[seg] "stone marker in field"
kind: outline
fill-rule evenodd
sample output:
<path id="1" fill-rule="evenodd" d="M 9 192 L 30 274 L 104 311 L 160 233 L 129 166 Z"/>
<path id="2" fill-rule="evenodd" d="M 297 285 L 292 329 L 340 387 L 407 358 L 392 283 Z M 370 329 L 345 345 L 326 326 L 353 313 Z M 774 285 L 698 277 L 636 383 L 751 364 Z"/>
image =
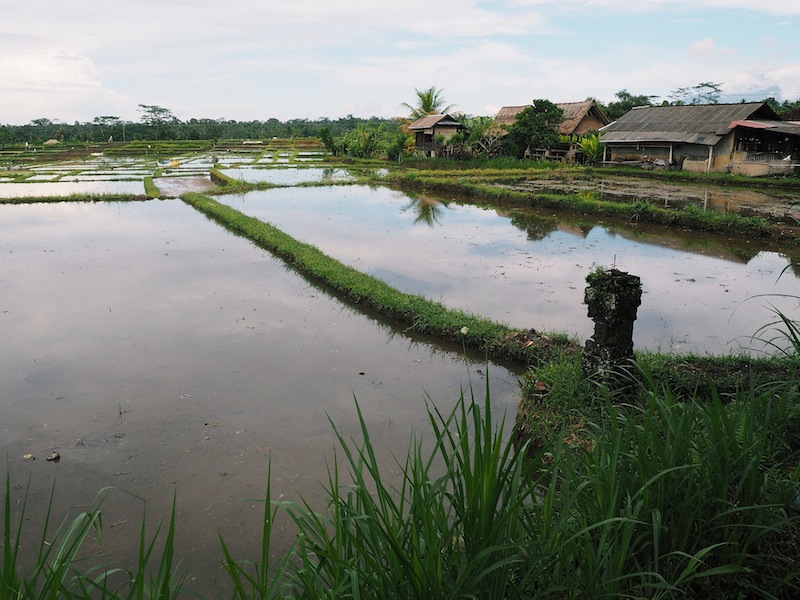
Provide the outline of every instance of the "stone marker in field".
<path id="1" fill-rule="evenodd" d="M 640 278 L 613 268 L 609 269 L 598 268 L 590 273 L 586 279 L 588 286 L 585 291 L 584 303 L 588 305 L 588 315 L 595 323 L 593 336 L 587 340 L 582 356 L 582 367 L 585 375 L 612 388 L 619 388 L 626 381 L 633 353 L 633 326 L 641 300 L 642 291 Z"/>

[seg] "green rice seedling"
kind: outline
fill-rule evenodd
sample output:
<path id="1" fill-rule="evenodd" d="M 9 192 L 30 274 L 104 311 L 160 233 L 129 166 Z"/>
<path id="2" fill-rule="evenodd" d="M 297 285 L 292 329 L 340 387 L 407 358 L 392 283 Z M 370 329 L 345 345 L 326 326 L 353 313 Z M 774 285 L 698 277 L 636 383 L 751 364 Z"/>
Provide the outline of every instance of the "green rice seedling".
<path id="1" fill-rule="evenodd" d="M 223 565 L 233 584 L 232 598 L 236 600 L 245 600 L 251 598 L 265 600 L 284 597 L 283 589 L 286 584 L 286 576 L 289 570 L 291 555 L 287 553 L 277 566 L 273 567 L 270 556 L 270 541 L 279 506 L 271 501 L 271 463 L 267 475 L 267 485 L 262 526 L 261 554 L 258 560 L 253 562 L 237 560 L 233 557 L 229 547 L 220 535 L 220 540 L 224 556 Z"/>
<path id="2" fill-rule="evenodd" d="M 468 594 L 478 589 L 477 598 L 504 598 L 508 595 L 512 571 L 516 571 L 524 560 L 526 537 L 524 518 L 527 505 L 536 501 L 536 479 L 528 477 L 533 471 L 525 470 L 525 444 L 515 452 L 514 443 L 503 434 L 505 419 L 495 423 L 492 417 L 489 388 L 487 383 L 483 408 L 473 399 L 469 406 L 462 400 L 453 414 L 446 418 L 437 410 L 429 417 L 442 450 L 441 455 L 447 468 L 450 506 L 453 511 L 454 523 L 462 550 L 461 557 L 464 580 L 463 591 Z M 528 565 L 528 576 L 532 576 L 532 565 Z"/>
<path id="3" fill-rule="evenodd" d="M 397 488 L 387 484 L 362 414 L 358 411 L 363 441 L 359 446 L 343 438 L 334 427 L 352 483 L 344 486 L 336 460 L 329 470 L 329 507 L 325 514 L 314 512 L 307 506 L 289 505 L 289 510 L 299 529 L 297 556 L 301 565 L 291 578 L 298 597 L 407 598 L 509 598 L 509 585 L 524 559 L 523 550 L 525 531 L 522 521 L 524 506 L 534 500 L 534 486 L 523 472 L 523 461 L 492 421 L 488 388 L 484 408 L 462 395 L 454 411 L 446 415 L 431 407 L 428 414 L 434 433 L 433 448 L 426 452 L 420 439 L 413 439 L 404 460 L 398 463 L 401 481 Z"/>
<path id="4" fill-rule="evenodd" d="M 800 321 L 793 319 L 770 303 L 770 308 L 775 316 L 775 320 L 768 323 L 759 328 L 752 336 L 752 341 L 761 343 L 765 349 L 774 355 L 790 357 L 800 357 Z M 800 303 L 800 299 L 793 296 L 772 294 L 774 295 L 757 295 L 752 298 L 762 298 L 769 297 L 795 299 Z"/>
<path id="5" fill-rule="evenodd" d="M 90 556 L 83 554 L 85 541 L 93 534 L 102 542 L 102 516 L 100 506 L 112 488 L 107 487 L 100 490 L 90 505 L 90 509 L 63 523 L 55 532 L 50 532 L 55 496 L 55 480 L 50 496 L 39 542 L 22 538 L 22 525 L 26 517 L 28 490 L 23 495 L 17 531 L 13 534 L 11 506 L 10 471 L 6 477 L 6 490 L 3 521 L 2 564 L 0 568 L 0 599 L 90 598 L 95 599 L 162 599 L 177 598 L 182 590 L 184 578 L 177 575 L 177 569 L 173 567 L 174 558 L 175 502 L 158 570 L 154 573 L 149 572 L 148 566 L 153 556 L 158 530 L 150 543 L 146 542 L 144 520 L 142 526 L 138 563 L 135 572 L 129 572 L 103 564 L 91 564 Z"/>
<path id="6" fill-rule="evenodd" d="M 328 493 L 330 498 L 327 514 L 313 512 L 308 505 L 288 507 L 300 531 L 298 544 L 301 566 L 293 582 L 301 597 L 419 598 L 425 596 L 442 597 L 451 574 L 447 559 L 440 551 L 444 542 L 452 546 L 454 536 L 450 528 L 449 515 L 444 499 L 443 481 L 434 479 L 429 475 L 430 463 L 423 456 L 420 444 L 413 445 L 402 467 L 402 484 L 396 490 L 386 482 L 359 408 L 359 416 L 365 443 L 355 449 L 339 435 L 340 443 L 352 482 L 346 486 L 341 481 L 337 458 L 329 469 Z"/>
<path id="7" fill-rule="evenodd" d="M 526 437 L 550 441 L 551 466 L 538 465 L 544 474 L 536 502 L 529 505 L 526 557 L 550 556 L 550 564 L 538 564 L 536 570 L 548 575 L 525 580 L 524 590 L 538 590 L 529 597 L 737 597 L 745 589 L 747 597 L 794 597 L 800 589 L 798 559 L 800 551 L 798 516 L 786 509 L 796 495 L 796 477 L 786 465 L 793 465 L 796 453 L 787 441 L 786 429 L 797 406 L 796 381 L 747 387 L 724 399 L 715 394 L 709 399 L 680 398 L 643 368 L 639 393 L 631 397 L 631 404 L 621 404 L 597 394 L 581 420 L 559 421 L 526 417 Z"/>
<path id="8" fill-rule="evenodd" d="M 78 515 L 71 521 L 62 523 L 55 533 L 50 533 L 50 523 L 53 513 L 55 490 L 55 480 L 51 493 L 39 542 L 22 538 L 22 524 L 25 519 L 29 486 L 24 493 L 20 518 L 16 533 L 12 535 L 10 468 L 6 475 L 3 527 L 3 557 L 0 575 L 0 599 L 20 598 L 35 599 L 69 597 L 80 588 L 81 573 L 76 569 L 80 560 L 79 554 L 85 540 L 93 533 L 100 535 L 102 531 L 102 518 L 98 507 L 106 490 L 102 490 L 96 497 L 91 509 Z M 20 557 L 20 551 L 24 544 L 29 544 L 35 555 Z M 26 568 L 23 563 L 29 560 L 32 564 Z"/>
<path id="9" fill-rule="evenodd" d="M 143 515 L 139 539 L 137 562 L 133 571 L 128 571 L 118 568 L 110 569 L 103 564 L 88 571 L 79 579 L 81 593 L 79 597 L 121 600 L 148 600 L 156 598 L 160 600 L 168 600 L 180 597 L 183 592 L 186 576 L 180 572 L 180 563 L 175 563 L 175 528 L 176 500 L 174 497 L 169 523 L 157 568 L 153 568 L 156 546 L 161 530 L 160 523 L 149 542 L 146 533 L 146 514 Z"/>
<path id="10" fill-rule="evenodd" d="M 655 392 L 647 407 L 608 407 L 613 418 L 607 430 L 597 430 L 591 450 L 583 449 L 570 456 L 563 468 L 566 475 L 561 499 L 573 492 L 577 498 L 568 502 L 580 517 L 581 528 L 574 534 L 581 548 L 575 549 L 582 591 L 592 597 L 603 594 L 665 596 L 705 589 L 735 589 L 757 579 L 761 589 L 798 590 L 796 578 L 785 585 L 761 558 L 763 543 L 783 527 L 792 527 L 785 511 L 793 489 L 789 478 L 775 465 L 767 434 L 772 417 L 762 404 L 772 400 L 749 391 L 738 402 L 726 405 L 717 397 L 711 402 L 678 402 L 666 388 Z"/>

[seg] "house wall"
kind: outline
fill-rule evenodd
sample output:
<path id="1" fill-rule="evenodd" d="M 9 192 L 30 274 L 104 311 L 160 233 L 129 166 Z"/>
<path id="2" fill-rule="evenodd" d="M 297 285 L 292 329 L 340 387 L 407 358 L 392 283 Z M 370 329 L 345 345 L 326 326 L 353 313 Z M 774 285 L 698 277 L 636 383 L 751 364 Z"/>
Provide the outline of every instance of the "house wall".
<path id="1" fill-rule="evenodd" d="M 713 149 L 711 168 L 708 168 L 709 146 L 702 144 L 670 144 L 666 143 L 612 144 L 608 144 L 607 159 L 613 162 L 663 160 L 684 170 L 695 172 L 704 172 L 709 171 L 727 172 L 732 161 L 733 149 L 733 135 L 729 134 L 719 141 Z"/>
<path id="2" fill-rule="evenodd" d="M 431 129 L 420 130 L 415 132 L 415 148 L 418 150 L 429 151 L 433 150 L 436 144 L 436 138 L 441 135 L 446 141 L 453 137 L 459 128 L 456 126 L 435 126 Z"/>
<path id="3" fill-rule="evenodd" d="M 669 145 L 659 144 L 633 144 L 607 144 L 606 159 L 615 162 L 636 162 L 648 159 L 652 159 L 670 161 L 670 149 Z"/>
<path id="4" fill-rule="evenodd" d="M 436 126 L 434 129 L 434 140 L 437 136 L 441 135 L 447 140 L 454 136 L 457 131 L 458 131 L 458 127 L 451 127 Z"/>
<path id="5" fill-rule="evenodd" d="M 415 131 L 415 147 L 418 149 L 428 149 L 432 148 L 433 144 L 433 139 L 431 135 L 427 129 L 422 131 Z"/>
<path id="6" fill-rule="evenodd" d="M 591 131 L 597 131 L 606 124 L 595 117 L 593 115 L 587 114 L 581 121 L 575 129 L 573 133 L 581 135 Z"/>

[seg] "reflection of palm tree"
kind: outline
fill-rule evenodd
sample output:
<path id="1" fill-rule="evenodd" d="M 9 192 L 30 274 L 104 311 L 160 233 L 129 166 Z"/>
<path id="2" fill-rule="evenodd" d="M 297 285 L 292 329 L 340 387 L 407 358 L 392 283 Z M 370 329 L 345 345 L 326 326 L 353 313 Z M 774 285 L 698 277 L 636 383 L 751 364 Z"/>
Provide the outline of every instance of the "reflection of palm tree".
<path id="1" fill-rule="evenodd" d="M 416 120 L 421 118 L 426 115 L 446 113 L 452 109 L 455 105 L 445 105 L 446 101 L 442 94 L 444 91 L 433 86 L 423 90 L 415 89 L 417 97 L 417 105 L 413 106 L 407 103 L 402 104 L 405 108 L 409 109 L 412 119 Z"/>
<path id="2" fill-rule="evenodd" d="M 413 209 L 417 214 L 414 224 L 425 223 L 431 227 L 435 224 L 440 224 L 440 220 L 442 216 L 443 209 L 448 206 L 443 202 L 429 198 L 415 196 L 410 198 L 409 205 L 402 210 Z"/>

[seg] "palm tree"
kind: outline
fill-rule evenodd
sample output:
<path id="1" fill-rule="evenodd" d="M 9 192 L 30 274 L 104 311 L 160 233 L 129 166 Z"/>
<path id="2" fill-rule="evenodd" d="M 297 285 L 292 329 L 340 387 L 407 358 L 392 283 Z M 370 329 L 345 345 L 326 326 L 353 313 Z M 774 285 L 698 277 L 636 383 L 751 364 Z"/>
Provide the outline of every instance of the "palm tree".
<path id="1" fill-rule="evenodd" d="M 454 105 L 449 105 L 445 106 L 446 101 L 442 94 L 444 91 L 433 86 L 428 89 L 421 90 L 415 89 L 417 97 L 417 106 L 413 106 L 407 103 L 401 105 L 410 110 L 411 118 L 415 120 L 419 119 L 426 115 L 446 113 L 452 109 Z"/>

